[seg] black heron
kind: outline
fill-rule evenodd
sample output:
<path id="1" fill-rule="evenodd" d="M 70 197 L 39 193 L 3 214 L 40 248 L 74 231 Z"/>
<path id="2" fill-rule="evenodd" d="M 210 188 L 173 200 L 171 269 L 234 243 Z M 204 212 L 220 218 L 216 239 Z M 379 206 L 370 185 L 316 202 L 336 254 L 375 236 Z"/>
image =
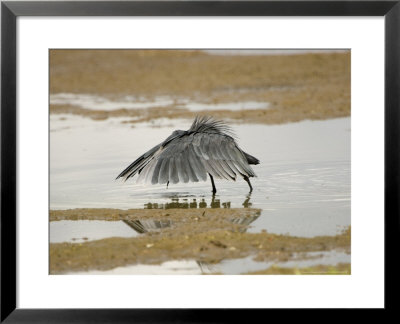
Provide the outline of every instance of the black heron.
<path id="1" fill-rule="evenodd" d="M 201 117 L 197 116 L 188 131 L 176 130 L 164 141 L 139 157 L 118 175 L 116 179 L 120 178 L 129 179 L 138 173 L 138 181 L 144 180 L 153 184 L 167 184 L 171 183 L 207 181 L 207 173 L 210 177 L 214 195 L 216 192 L 214 178 L 236 180 L 239 175 L 248 183 L 251 193 L 253 189 L 248 178 L 256 176 L 249 164 L 259 164 L 259 160 L 240 149 L 230 128 L 222 121 L 205 116 Z"/>

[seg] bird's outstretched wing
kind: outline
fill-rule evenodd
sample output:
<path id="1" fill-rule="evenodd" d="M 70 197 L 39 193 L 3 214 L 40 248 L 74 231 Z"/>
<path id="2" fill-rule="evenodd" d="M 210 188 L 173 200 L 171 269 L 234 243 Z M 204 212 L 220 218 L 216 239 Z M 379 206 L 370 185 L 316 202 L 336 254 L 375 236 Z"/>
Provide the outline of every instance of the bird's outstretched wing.
<path id="1" fill-rule="evenodd" d="M 161 146 L 161 144 L 159 144 L 138 158 L 119 174 L 116 179 L 121 178 L 125 178 L 125 181 L 126 180 L 133 176 L 146 166 L 150 161 Z"/>
<path id="2" fill-rule="evenodd" d="M 164 147 L 160 147 L 155 153 L 153 157 L 141 171 L 138 180 L 158 184 L 185 182 L 198 182 L 199 180 L 206 181 L 208 173 L 217 178 L 232 180 L 236 180 L 237 176 L 240 175 L 251 177 L 256 175 L 249 165 L 244 154 L 236 144 L 233 138 L 225 135 L 202 133 L 191 133 L 175 139 L 171 141 Z"/>
<path id="3" fill-rule="evenodd" d="M 194 123 L 188 131 L 180 133 L 179 136 L 172 135 L 165 141 L 152 149 L 140 157 L 124 170 L 117 178 L 122 177 L 127 179 L 139 173 L 138 181 L 150 182 L 153 184 L 160 184 L 184 182 L 198 182 L 199 180 L 206 181 L 208 173 L 217 178 L 231 180 L 236 180 L 237 176 L 255 177 L 255 173 L 250 166 L 246 153 L 239 148 L 228 127 L 221 122 L 213 120 L 209 118 L 200 117 L 195 119 Z"/>

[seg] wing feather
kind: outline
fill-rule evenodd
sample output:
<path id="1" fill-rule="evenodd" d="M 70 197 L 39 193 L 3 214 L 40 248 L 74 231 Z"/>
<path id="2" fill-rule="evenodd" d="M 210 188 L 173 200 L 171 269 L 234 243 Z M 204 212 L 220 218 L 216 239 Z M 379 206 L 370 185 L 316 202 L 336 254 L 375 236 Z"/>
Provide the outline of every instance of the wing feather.
<path id="1" fill-rule="evenodd" d="M 138 158 L 119 174 L 116 179 L 121 178 L 125 178 L 125 181 L 126 180 L 133 176 L 139 171 L 143 169 L 151 160 L 155 154 L 159 151 L 161 145 L 159 144 Z"/>
<path id="2" fill-rule="evenodd" d="M 219 173 L 218 169 L 214 166 L 214 162 L 211 160 L 204 160 L 203 163 L 207 172 L 207 173 L 211 174 L 214 178 L 217 178 L 222 179 L 223 178 L 221 174 Z"/>
<path id="3" fill-rule="evenodd" d="M 232 160 L 237 168 L 238 168 L 242 175 L 245 175 L 250 177 L 255 176 L 254 172 L 248 164 L 248 163 L 244 155 L 240 149 L 238 148 L 234 142 L 230 143 L 229 144 L 227 150 Z"/>
<path id="4" fill-rule="evenodd" d="M 176 166 L 176 159 L 173 157 L 171 157 L 169 163 L 169 181 L 175 184 L 179 182 L 179 178 L 178 173 Z"/>
<path id="5" fill-rule="evenodd" d="M 194 150 L 194 145 L 190 145 L 187 149 L 188 150 L 189 160 L 194 172 L 198 178 L 204 181 L 208 180 L 207 179 L 207 175 L 206 171 L 202 162 L 198 157 Z"/>
<path id="6" fill-rule="evenodd" d="M 220 160 L 219 162 L 221 166 L 225 172 L 230 178 L 230 179 L 234 180 L 236 179 L 236 175 L 225 160 Z"/>
<path id="7" fill-rule="evenodd" d="M 254 177 L 255 173 L 250 166 L 242 150 L 237 146 L 236 142 L 233 139 L 228 141 L 223 141 L 219 146 L 222 153 L 225 158 L 227 163 L 234 172 L 242 175 L 243 176 Z"/>
<path id="8" fill-rule="evenodd" d="M 195 173 L 192 167 L 191 162 L 189 156 L 189 150 L 186 148 L 184 152 L 182 153 L 183 161 L 182 159 L 182 164 L 186 171 L 189 177 L 189 180 L 193 182 L 198 182 L 198 178 L 197 178 Z"/>
<path id="9" fill-rule="evenodd" d="M 203 158 L 207 160 L 211 159 L 210 158 L 209 155 L 209 138 L 208 136 L 204 135 L 201 140 L 200 149 L 202 153 Z"/>
<path id="10" fill-rule="evenodd" d="M 223 170 L 224 172 L 230 179 L 235 180 L 236 176 L 236 175 L 233 171 L 229 166 L 226 161 L 227 160 L 223 153 L 221 149 L 222 143 L 224 141 L 226 141 L 226 136 L 214 135 L 213 136 L 212 141 L 213 145 L 210 145 L 210 148 L 218 163 Z"/>
<path id="11" fill-rule="evenodd" d="M 161 167 L 162 164 L 164 159 L 160 156 L 158 160 L 157 159 L 156 165 L 153 172 L 152 177 L 151 183 L 153 184 L 157 184 L 158 182 L 159 175 Z"/>
<path id="12" fill-rule="evenodd" d="M 250 177 L 256 176 L 254 172 L 248 163 L 248 159 L 243 151 L 238 147 L 234 138 L 228 134 L 223 132 L 225 126 L 221 123 L 211 121 L 211 119 L 196 119 L 196 121 L 189 131 L 176 131 L 164 142 L 156 146 L 141 156 L 125 169 L 117 178 L 122 177 L 127 179 L 139 173 L 138 181 L 145 181 L 154 184 L 164 184 L 168 182 L 175 183 L 182 182 L 186 183 L 190 181 L 197 182 L 200 180 L 207 181 L 207 173 L 216 178 L 234 180 L 240 175 Z"/>
<path id="13" fill-rule="evenodd" d="M 184 182 L 185 183 L 189 182 L 189 178 L 187 174 L 185 169 L 183 168 L 182 161 L 182 155 L 180 154 L 178 154 L 175 161 L 176 163 L 176 167 L 178 172 L 179 180 L 180 182 Z"/>
<path id="14" fill-rule="evenodd" d="M 164 158 L 161 165 L 159 175 L 158 182 L 159 184 L 163 184 L 167 183 L 168 180 L 169 182 L 169 167 L 170 159 L 172 158 Z"/>
<path id="15" fill-rule="evenodd" d="M 152 178 L 154 170 L 157 164 L 157 160 L 154 159 L 149 162 L 149 164 L 144 168 L 147 170 L 143 171 L 145 170 L 141 171 L 144 173 L 144 181 L 146 182 L 150 182 Z"/>

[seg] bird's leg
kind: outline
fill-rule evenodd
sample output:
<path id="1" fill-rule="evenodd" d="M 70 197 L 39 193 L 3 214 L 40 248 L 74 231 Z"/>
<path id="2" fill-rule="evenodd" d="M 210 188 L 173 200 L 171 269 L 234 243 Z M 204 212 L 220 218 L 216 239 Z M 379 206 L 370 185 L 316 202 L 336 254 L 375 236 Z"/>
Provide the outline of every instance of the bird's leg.
<path id="1" fill-rule="evenodd" d="M 250 188 L 250 194 L 253 190 L 253 189 L 249 179 L 247 176 L 244 176 L 244 179 L 248 184 Z"/>
<path id="2" fill-rule="evenodd" d="M 169 181 L 167 183 L 167 188 L 168 190 Z"/>
<path id="3" fill-rule="evenodd" d="M 208 173 L 210 177 L 212 184 L 213 189 L 212 192 L 214 196 L 216 192 L 216 189 L 213 177 L 210 173 Z"/>

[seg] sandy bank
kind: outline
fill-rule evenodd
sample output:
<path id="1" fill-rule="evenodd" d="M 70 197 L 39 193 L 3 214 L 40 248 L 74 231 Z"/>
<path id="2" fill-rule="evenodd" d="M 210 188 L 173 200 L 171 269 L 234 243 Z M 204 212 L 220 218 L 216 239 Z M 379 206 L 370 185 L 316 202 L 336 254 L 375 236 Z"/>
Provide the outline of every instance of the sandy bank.
<path id="1" fill-rule="evenodd" d="M 169 260 L 195 260 L 212 264 L 225 259 L 240 258 L 252 255 L 256 261 L 286 261 L 298 254 L 314 251 L 344 250 L 350 254 L 350 246 L 351 236 L 349 228 L 341 234 L 334 236 L 322 236 L 307 238 L 284 235 L 271 234 L 264 231 L 260 233 L 246 233 L 247 224 L 255 217 L 259 216 L 261 210 L 250 208 L 222 209 L 197 209 L 139 209 L 124 210 L 112 209 L 78 209 L 50 211 L 50 221 L 64 220 L 93 219 L 114 221 L 118 220 L 133 221 L 154 220 L 161 221 L 170 221 L 171 225 L 166 227 L 159 231 L 150 231 L 133 238 L 121 238 L 115 237 L 82 243 L 56 243 L 50 244 L 50 270 L 52 274 L 93 269 L 104 270 L 131 264 L 157 264 Z"/>
<path id="2" fill-rule="evenodd" d="M 198 51 L 175 51 L 161 50 L 157 51 L 135 50 L 52 50 L 50 54 L 50 93 L 83 93 L 114 97 L 126 95 L 151 99 L 157 96 L 167 96 L 173 98 L 186 98 L 193 101 L 211 104 L 250 101 L 270 102 L 270 109 L 260 110 L 230 111 L 225 110 L 213 111 L 211 115 L 221 118 L 229 118 L 239 122 L 272 124 L 299 121 L 306 119 L 323 119 L 350 116 L 350 53 L 319 53 L 296 55 L 264 56 L 231 56 L 211 55 Z M 203 114 L 208 112 L 194 112 L 172 106 L 141 110 L 120 109 L 114 112 L 98 110 L 93 111 L 73 106 L 50 105 L 51 113 L 71 113 L 85 116 L 95 119 L 103 119 L 116 116 L 126 116 L 128 122 L 134 123 L 161 117 L 174 118 L 192 118 L 197 114 Z M 128 117 L 140 117 L 134 120 Z"/>

